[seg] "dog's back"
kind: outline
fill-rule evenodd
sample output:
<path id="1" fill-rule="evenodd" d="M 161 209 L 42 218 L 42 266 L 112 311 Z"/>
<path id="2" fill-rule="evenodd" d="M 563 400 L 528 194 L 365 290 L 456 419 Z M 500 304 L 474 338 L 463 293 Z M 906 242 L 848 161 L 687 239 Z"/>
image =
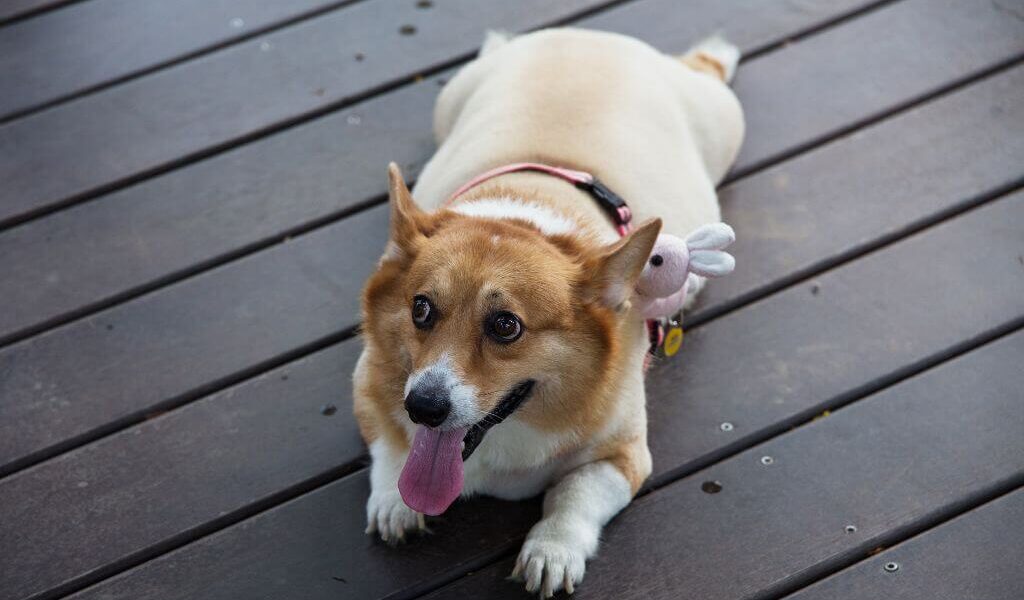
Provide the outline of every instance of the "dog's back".
<path id="1" fill-rule="evenodd" d="M 525 160 L 535 160 L 590 170 L 629 200 L 638 219 L 659 216 L 665 221 L 665 232 L 682 236 L 701 224 L 720 219 L 714 187 L 734 160 L 743 136 L 743 117 L 738 101 L 722 79 L 735 68 L 735 48 L 711 39 L 684 57 L 668 56 L 637 40 L 617 34 L 573 29 L 550 29 L 507 40 L 492 34 L 478 59 L 463 69 L 441 92 L 435 114 L 435 130 L 441 148 L 422 173 L 415 194 L 425 206 L 436 207 L 461 183 L 492 166 Z"/>

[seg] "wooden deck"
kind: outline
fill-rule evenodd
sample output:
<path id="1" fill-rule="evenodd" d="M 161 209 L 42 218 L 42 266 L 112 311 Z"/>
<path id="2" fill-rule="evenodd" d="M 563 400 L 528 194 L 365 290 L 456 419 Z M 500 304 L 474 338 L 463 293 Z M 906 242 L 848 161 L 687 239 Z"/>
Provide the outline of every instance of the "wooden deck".
<path id="1" fill-rule="evenodd" d="M 737 165 L 720 191 L 726 218 L 738 231 L 736 274 L 711 284 L 692 315 L 681 357 L 653 368 L 648 380 L 653 475 L 636 501 L 609 525 L 578 598 L 1012 599 L 1024 588 L 1024 5 L 1018 0 L 805 0 L 797 1 L 503 0 L 13 0 L 0 6 L 0 598 L 522 598 L 526 592 L 505 578 L 540 502 L 466 501 L 433 522 L 434 533 L 394 549 L 364 534 L 368 460 L 351 415 L 351 372 L 357 353 L 358 294 L 386 239 L 385 164 L 396 159 L 413 177 L 433 150 L 430 115 L 440 82 L 472 57 L 487 28 L 519 31 L 564 24 L 625 32 L 673 53 L 718 30 L 745 51 L 735 87 L 746 109 L 749 133 Z"/>

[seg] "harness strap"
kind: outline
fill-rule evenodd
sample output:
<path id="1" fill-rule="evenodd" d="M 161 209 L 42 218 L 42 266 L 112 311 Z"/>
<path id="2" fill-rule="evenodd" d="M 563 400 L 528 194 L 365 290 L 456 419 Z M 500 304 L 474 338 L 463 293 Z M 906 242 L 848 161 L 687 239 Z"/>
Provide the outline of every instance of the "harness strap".
<path id="1" fill-rule="evenodd" d="M 522 162 L 510 164 L 495 168 L 478 175 L 464 184 L 453 193 L 448 200 L 449 203 L 476 186 L 495 177 L 513 172 L 530 171 L 542 172 L 565 180 L 592 196 L 613 221 L 620 236 L 626 236 L 631 229 L 632 214 L 624 199 L 598 180 L 591 173 L 537 163 Z"/>

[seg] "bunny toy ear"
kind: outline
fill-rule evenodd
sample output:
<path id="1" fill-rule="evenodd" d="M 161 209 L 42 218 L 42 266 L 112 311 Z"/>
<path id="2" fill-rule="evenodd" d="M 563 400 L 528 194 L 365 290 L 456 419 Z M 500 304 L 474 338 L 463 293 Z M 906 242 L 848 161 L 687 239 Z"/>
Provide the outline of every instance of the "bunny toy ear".
<path id="1" fill-rule="evenodd" d="M 695 250 L 690 253 L 689 272 L 706 277 L 718 277 L 726 275 L 732 272 L 735 267 L 735 259 L 729 254 L 725 252 L 717 250 Z"/>
<path id="2" fill-rule="evenodd" d="M 731 227 L 724 223 L 715 223 L 701 226 L 687 237 L 685 241 L 690 254 L 689 271 L 698 275 L 709 277 L 719 277 L 731 273 L 735 267 L 735 259 L 729 254 L 721 250 L 735 241 L 735 233 Z"/>
<path id="3" fill-rule="evenodd" d="M 721 250 L 735 241 L 735 233 L 731 227 L 724 223 L 715 223 L 701 226 L 690 234 L 685 240 L 687 247 L 690 251 L 705 250 Z"/>

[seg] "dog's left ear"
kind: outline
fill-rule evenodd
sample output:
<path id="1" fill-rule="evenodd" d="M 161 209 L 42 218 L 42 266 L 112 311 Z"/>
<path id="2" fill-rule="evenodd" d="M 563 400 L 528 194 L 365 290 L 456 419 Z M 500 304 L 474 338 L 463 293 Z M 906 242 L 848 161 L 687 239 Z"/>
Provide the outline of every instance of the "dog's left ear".
<path id="1" fill-rule="evenodd" d="M 599 302 L 611 308 L 618 309 L 632 296 L 635 287 L 654 246 L 662 225 L 661 219 L 652 219 L 642 224 L 630 234 L 607 248 L 592 265 L 586 287 L 587 300 Z"/>
<path id="2" fill-rule="evenodd" d="M 415 203 L 397 164 L 391 161 L 388 168 L 389 182 L 390 228 L 389 243 L 385 258 L 405 258 L 413 256 L 417 253 L 420 242 L 425 238 L 424 227 L 427 216 Z"/>

